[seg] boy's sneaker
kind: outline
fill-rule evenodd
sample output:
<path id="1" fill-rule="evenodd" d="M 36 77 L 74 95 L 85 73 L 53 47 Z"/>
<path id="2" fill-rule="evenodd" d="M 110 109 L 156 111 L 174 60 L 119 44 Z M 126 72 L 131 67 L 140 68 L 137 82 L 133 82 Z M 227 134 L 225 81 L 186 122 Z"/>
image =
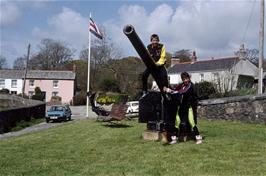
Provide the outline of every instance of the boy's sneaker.
<path id="1" fill-rule="evenodd" d="M 178 143 L 177 142 L 177 137 L 175 136 L 171 136 L 171 140 L 173 141 L 169 142 L 170 145 Z"/>
<path id="2" fill-rule="evenodd" d="M 202 136 L 201 135 L 197 135 L 196 138 L 196 144 L 201 144 L 202 142 Z"/>

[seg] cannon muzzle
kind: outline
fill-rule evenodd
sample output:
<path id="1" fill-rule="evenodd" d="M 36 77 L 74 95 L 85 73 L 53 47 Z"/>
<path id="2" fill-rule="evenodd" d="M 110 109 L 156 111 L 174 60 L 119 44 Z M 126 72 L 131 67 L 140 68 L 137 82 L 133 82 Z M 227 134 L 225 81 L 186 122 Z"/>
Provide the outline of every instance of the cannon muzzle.
<path id="1" fill-rule="evenodd" d="M 141 40 L 135 31 L 134 27 L 131 25 L 126 25 L 123 30 L 124 33 L 128 38 L 143 61 L 148 69 L 151 70 L 155 70 L 157 66 L 156 65 L 154 61 L 147 50 L 145 46 L 142 42 Z"/>
<path id="2" fill-rule="evenodd" d="M 163 87 L 169 85 L 164 85 L 164 82 L 166 82 L 161 79 L 163 79 L 158 72 L 158 68 L 155 63 L 148 51 L 139 37 L 136 32 L 133 26 L 131 25 L 126 25 L 123 30 L 124 33 L 128 38 L 132 44 L 142 60 L 151 73 L 151 74 L 156 82 L 161 92 L 163 93 Z"/>

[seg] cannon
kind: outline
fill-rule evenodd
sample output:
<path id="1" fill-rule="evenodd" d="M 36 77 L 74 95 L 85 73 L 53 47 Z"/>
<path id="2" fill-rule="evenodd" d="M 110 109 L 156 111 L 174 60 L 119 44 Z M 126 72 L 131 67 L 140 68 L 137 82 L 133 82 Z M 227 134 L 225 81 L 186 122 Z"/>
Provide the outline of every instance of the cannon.
<path id="1" fill-rule="evenodd" d="M 174 95 L 165 94 L 163 90 L 163 86 L 169 86 L 164 84 L 163 78 L 159 76 L 159 70 L 151 56 L 141 40 L 137 34 L 133 26 L 131 25 L 126 25 L 123 29 L 124 34 L 126 35 L 137 52 L 147 68 L 149 69 L 152 75 L 160 90 L 162 96 L 155 93 L 148 94 L 147 99 L 140 99 L 139 120 L 140 123 L 147 123 L 147 127 L 149 131 L 149 127 L 154 124 L 150 122 L 155 122 L 156 126 L 154 130 L 158 130 L 162 131 L 166 130 L 167 132 L 172 133 L 175 127 L 175 119 L 178 107 L 181 103 L 182 97 L 180 94 L 172 94 Z M 184 124 L 188 130 L 189 128 L 189 123 Z M 161 122 L 165 123 L 164 124 L 161 130 Z M 185 133 L 182 129 L 180 135 Z"/>
<path id="2" fill-rule="evenodd" d="M 158 69 L 154 61 L 148 51 L 139 37 L 136 32 L 133 26 L 131 25 L 126 25 L 123 30 L 124 33 L 128 38 L 132 44 L 142 60 L 147 68 L 150 70 L 152 76 L 157 84 L 159 88 L 161 93 L 164 95 L 163 88 L 164 86 L 168 86 L 169 85 L 164 85 L 164 82 L 161 77 L 159 77 Z"/>

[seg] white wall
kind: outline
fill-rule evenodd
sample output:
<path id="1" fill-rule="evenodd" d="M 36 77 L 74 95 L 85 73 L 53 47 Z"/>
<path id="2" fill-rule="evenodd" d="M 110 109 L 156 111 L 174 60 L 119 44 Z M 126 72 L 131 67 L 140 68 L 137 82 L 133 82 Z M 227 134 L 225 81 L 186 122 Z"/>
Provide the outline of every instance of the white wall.
<path id="1" fill-rule="evenodd" d="M 18 95 L 19 94 L 22 93 L 23 82 L 22 79 L 5 79 L 5 85 L 4 87 L 0 87 L 0 89 L 7 89 L 11 92 L 12 91 L 16 91 Z M 17 80 L 17 86 L 13 88 L 12 89 L 11 84 L 12 80 Z"/>
<path id="2" fill-rule="evenodd" d="M 201 81 L 201 76 L 199 75 L 203 74 L 204 76 L 203 81 L 213 82 L 214 80 L 214 73 L 218 73 L 218 75 L 222 75 L 226 72 L 224 71 L 203 71 L 201 72 L 187 72 L 189 73 L 191 77 L 191 81 L 194 83 L 202 82 Z M 182 82 L 180 74 L 169 74 L 170 80 L 170 84 L 178 84 L 176 83 Z"/>
<path id="3" fill-rule="evenodd" d="M 217 71 L 211 71 L 193 72 L 187 72 L 189 73 L 191 77 L 191 81 L 194 83 L 198 83 L 201 82 L 201 74 L 203 74 L 203 81 L 213 82 L 221 92 L 224 92 L 226 90 L 235 90 L 236 88 L 238 76 L 239 75 L 233 74 L 229 71 L 215 70 Z M 169 74 L 170 80 L 170 84 L 176 84 L 180 82 L 182 82 L 180 74 Z M 217 74 L 218 75 L 216 79 L 215 78 L 214 74 Z"/>
<path id="4" fill-rule="evenodd" d="M 245 75 L 249 76 L 258 77 L 258 68 L 253 64 L 247 60 L 242 60 L 238 62 L 235 67 L 233 71 L 237 74 L 241 75 Z"/>

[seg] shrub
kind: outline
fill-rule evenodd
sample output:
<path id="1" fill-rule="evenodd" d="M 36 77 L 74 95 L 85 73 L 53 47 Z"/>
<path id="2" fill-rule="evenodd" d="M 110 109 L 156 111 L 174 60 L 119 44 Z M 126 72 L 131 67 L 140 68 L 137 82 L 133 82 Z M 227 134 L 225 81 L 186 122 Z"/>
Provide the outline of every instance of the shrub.
<path id="1" fill-rule="evenodd" d="M 36 95 L 33 95 L 32 98 L 34 100 L 38 100 L 43 101 L 43 96 L 40 94 Z"/>
<path id="2" fill-rule="evenodd" d="M 41 89 L 38 87 L 36 87 L 35 90 L 35 95 L 37 95 L 41 94 Z"/>
<path id="3" fill-rule="evenodd" d="M 212 94 L 216 93 L 215 88 L 213 84 L 213 83 L 205 81 L 197 83 L 195 83 L 195 91 L 197 91 L 199 98 L 200 99 L 206 99 L 210 98 Z"/>
<path id="4" fill-rule="evenodd" d="M 96 103 L 103 104 L 109 104 L 114 103 L 118 104 L 119 103 L 123 103 L 127 101 L 128 99 L 128 95 L 124 94 L 111 95 L 107 95 L 103 94 L 104 95 L 99 95 L 99 96 L 96 101 L 98 102 Z"/>
<path id="5" fill-rule="evenodd" d="M 237 88 L 240 89 L 246 89 L 250 88 L 249 89 L 253 87 L 254 83 L 254 77 L 250 76 L 243 75 L 239 75 L 238 81 L 237 84 Z"/>
<path id="6" fill-rule="evenodd" d="M 0 94 L 9 94 L 10 93 L 9 89 L 1 89 L 0 92 Z"/>
<path id="7" fill-rule="evenodd" d="M 108 92 L 108 91 L 115 92 L 121 92 L 119 86 L 119 82 L 117 80 L 111 79 L 104 79 L 101 83 L 100 87 L 101 87 L 102 90 Z"/>
<path id="8" fill-rule="evenodd" d="M 87 98 L 85 93 L 81 93 L 76 95 L 73 97 L 72 105 L 76 106 L 81 105 L 86 105 Z"/>
<path id="9" fill-rule="evenodd" d="M 52 102 L 61 102 L 62 98 L 59 96 L 52 96 L 51 99 Z"/>
<path id="10" fill-rule="evenodd" d="M 32 97 L 32 99 L 37 100 L 43 101 L 44 98 L 42 94 L 41 93 L 41 89 L 38 87 L 35 88 L 35 93 Z"/>

